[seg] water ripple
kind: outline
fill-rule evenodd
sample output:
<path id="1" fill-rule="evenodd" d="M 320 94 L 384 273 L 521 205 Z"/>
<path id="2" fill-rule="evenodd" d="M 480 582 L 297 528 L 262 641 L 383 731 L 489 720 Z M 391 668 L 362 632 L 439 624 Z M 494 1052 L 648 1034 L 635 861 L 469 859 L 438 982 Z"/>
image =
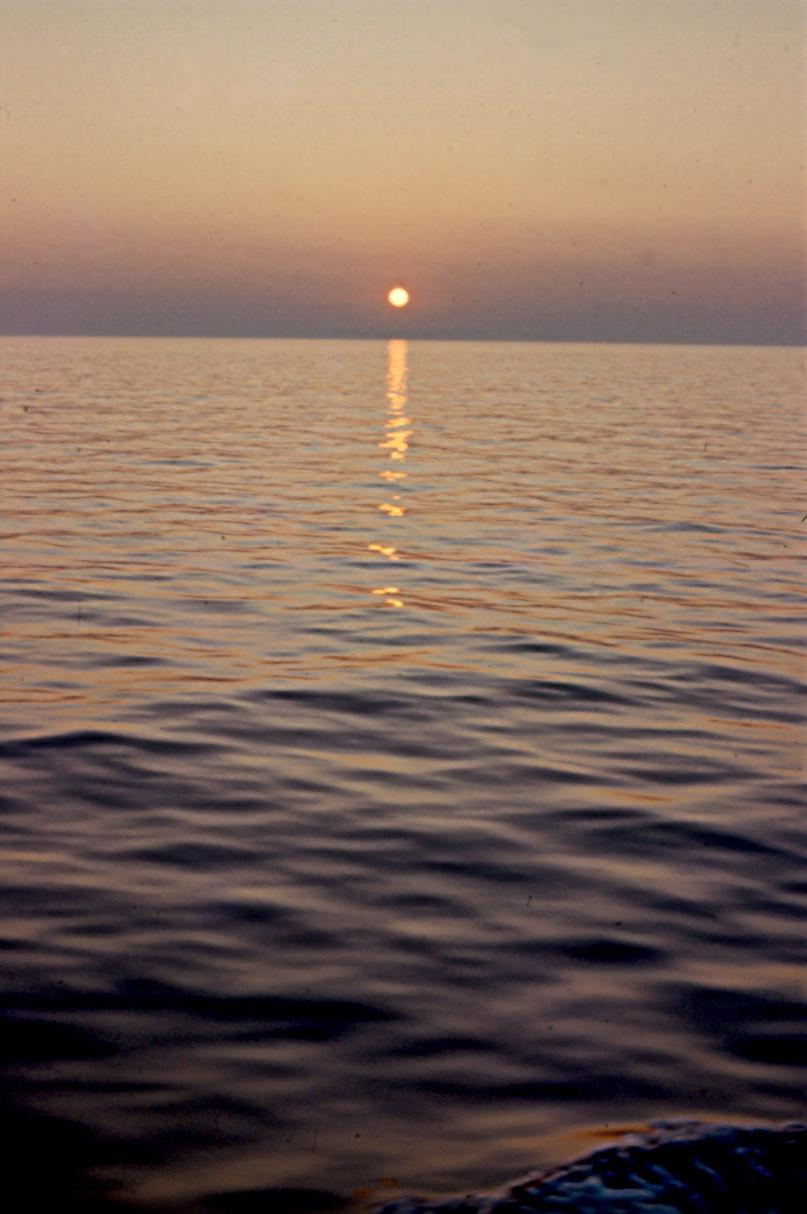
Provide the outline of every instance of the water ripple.
<path id="1" fill-rule="evenodd" d="M 4 722 L 0 736 L 0 913 L 3 1127 L 10 1154 L 47 1207 L 205 1212 L 265 1208 L 314 1214 L 361 1190 L 375 1199 L 405 1187 L 450 1194 L 575 1154 L 593 1127 L 662 1116 L 778 1121 L 803 1116 L 807 835 L 804 830 L 803 483 L 793 454 L 802 438 L 803 355 L 795 350 L 345 343 L 43 341 L 5 340 L 4 582 Z"/>

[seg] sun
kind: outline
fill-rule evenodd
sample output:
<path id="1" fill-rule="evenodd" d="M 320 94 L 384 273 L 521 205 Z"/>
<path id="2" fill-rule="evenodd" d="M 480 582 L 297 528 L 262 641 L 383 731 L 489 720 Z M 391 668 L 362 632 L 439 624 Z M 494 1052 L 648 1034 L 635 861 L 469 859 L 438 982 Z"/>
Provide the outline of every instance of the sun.
<path id="1" fill-rule="evenodd" d="M 403 308 L 409 303 L 410 297 L 409 293 L 403 286 L 396 286 L 389 291 L 387 298 L 389 303 L 394 307 L 399 308 Z"/>

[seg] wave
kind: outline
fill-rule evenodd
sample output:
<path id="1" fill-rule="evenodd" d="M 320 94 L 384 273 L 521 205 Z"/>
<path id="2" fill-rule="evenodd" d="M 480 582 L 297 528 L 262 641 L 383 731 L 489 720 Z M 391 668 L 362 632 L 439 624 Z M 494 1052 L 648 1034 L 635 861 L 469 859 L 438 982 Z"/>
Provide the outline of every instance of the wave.
<path id="1" fill-rule="evenodd" d="M 578 1214 L 801 1214 L 807 1206 L 807 1125 L 794 1123 L 780 1128 L 736 1127 L 688 1122 L 657 1122 L 646 1132 L 628 1134 L 622 1142 L 550 1171 L 522 1178 L 495 1194 L 459 1197 L 435 1203 L 416 1198 L 403 1198 L 384 1205 L 377 1214 L 548 1214 L 552 1211 L 574 1211 Z"/>

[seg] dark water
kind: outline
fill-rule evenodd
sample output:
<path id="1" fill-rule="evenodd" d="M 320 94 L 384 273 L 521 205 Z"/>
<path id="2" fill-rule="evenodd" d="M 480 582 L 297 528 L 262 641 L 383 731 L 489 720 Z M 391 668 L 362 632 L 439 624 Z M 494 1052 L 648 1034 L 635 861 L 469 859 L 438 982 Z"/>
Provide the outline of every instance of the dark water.
<path id="1" fill-rule="evenodd" d="M 218 1209 L 211 1194 L 270 1188 L 384 1196 L 483 1187 L 591 1144 L 593 1132 L 655 1117 L 777 1121 L 804 1116 L 805 1028 L 804 623 L 803 353 L 798 350 L 477 344 L 4 339 L 2 353 L 4 712 L 2 743 L 2 1127 L 12 1165 L 38 1193 L 92 1211 L 91 1191 L 138 1208 Z"/>

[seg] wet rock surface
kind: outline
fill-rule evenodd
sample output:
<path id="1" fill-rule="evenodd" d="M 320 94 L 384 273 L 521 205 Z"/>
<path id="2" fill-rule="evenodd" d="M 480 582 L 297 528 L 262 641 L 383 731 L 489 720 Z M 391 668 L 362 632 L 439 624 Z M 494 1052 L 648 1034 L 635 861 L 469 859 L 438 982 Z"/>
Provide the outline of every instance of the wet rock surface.
<path id="1" fill-rule="evenodd" d="M 629 1134 L 622 1142 L 546 1172 L 522 1178 L 495 1194 L 469 1195 L 436 1202 L 408 1197 L 385 1204 L 378 1214 L 548 1214 L 552 1211 L 574 1211 L 578 1214 L 803 1214 L 807 1207 L 807 1124 L 792 1124 L 779 1128 L 745 1128 L 693 1123 L 655 1123 L 648 1133 Z"/>

